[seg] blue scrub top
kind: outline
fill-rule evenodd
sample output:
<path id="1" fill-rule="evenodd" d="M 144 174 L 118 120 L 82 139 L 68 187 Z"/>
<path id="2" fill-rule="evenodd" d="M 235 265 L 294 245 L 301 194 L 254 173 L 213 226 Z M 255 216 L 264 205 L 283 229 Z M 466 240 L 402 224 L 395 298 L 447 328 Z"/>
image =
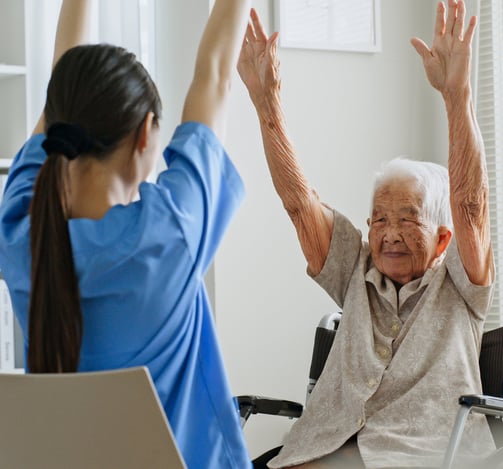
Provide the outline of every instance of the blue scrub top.
<path id="1" fill-rule="evenodd" d="M 209 127 L 191 121 L 179 126 L 163 154 L 169 169 L 161 173 L 156 184 L 143 182 L 139 187 L 140 199 L 126 206 L 113 206 L 101 220 L 69 219 L 69 228 L 81 295 L 84 329 L 79 371 L 93 371 L 146 365 L 149 369 L 180 449 L 189 469 L 245 469 L 251 466 L 240 426 L 237 408 L 226 377 L 203 279 L 224 233 L 244 194 L 243 183 L 221 144 Z M 29 209 L 35 178 L 46 156 L 40 144 L 45 137 L 41 134 L 31 138 L 16 156 L 10 171 L 0 211 L 0 267 L 10 291 L 14 308 L 24 334 L 26 347 L 30 282 Z"/>

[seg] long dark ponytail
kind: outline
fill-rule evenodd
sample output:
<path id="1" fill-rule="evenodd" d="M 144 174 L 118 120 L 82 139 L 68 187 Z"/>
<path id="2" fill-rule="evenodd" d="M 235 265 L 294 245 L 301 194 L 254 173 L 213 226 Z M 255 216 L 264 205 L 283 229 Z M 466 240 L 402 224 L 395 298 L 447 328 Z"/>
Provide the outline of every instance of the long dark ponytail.
<path id="1" fill-rule="evenodd" d="M 138 132 L 147 114 L 153 112 L 157 120 L 161 114 L 161 104 L 158 92 L 148 73 L 132 54 L 119 47 L 103 44 L 74 47 L 64 54 L 55 66 L 48 86 L 46 106 L 44 110 L 47 140 L 43 143 L 48 156 L 37 177 L 30 209 L 31 223 L 30 241 L 32 262 L 29 319 L 28 367 L 30 372 L 72 372 L 77 370 L 83 331 L 83 323 L 78 280 L 74 264 L 66 211 L 64 174 L 68 159 L 83 153 L 96 158 L 105 158 L 132 132 Z"/>

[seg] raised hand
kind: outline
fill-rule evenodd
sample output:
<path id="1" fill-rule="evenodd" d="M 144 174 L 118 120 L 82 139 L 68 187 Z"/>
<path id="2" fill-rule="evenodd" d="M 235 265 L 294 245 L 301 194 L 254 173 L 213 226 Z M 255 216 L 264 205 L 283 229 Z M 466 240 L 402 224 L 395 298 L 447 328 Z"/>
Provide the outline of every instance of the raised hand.
<path id="1" fill-rule="evenodd" d="M 280 86 L 279 61 L 277 54 L 277 42 L 279 34 L 274 32 L 269 39 L 264 31 L 263 27 L 256 11 L 252 9 L 250 15 L 251 20 L 248 24 L 239 59 L 237 68 L 241 78 L 248 90 L 251 98 L 255 105 L 266 98 L 268 92 L 279 90 Z"/>
<path id="2" fill-rule="evenodd" d="M 448 0 L 448 10 L 446 19 L 446 8 L 443 2 L 438 3 L 433 43 L 431 50 L 420 38 L 412 38 L 411 43 L 421 56 L 428 79 L 432 86 L 443 94 L 451 92 L 463 91 L 469 89 L 471 53 L 471 44 L 476 24 L 476 17 L 471 17 L 466 31 L 464 31 L 464 22 L 466 10 L 464 1 Z"/>

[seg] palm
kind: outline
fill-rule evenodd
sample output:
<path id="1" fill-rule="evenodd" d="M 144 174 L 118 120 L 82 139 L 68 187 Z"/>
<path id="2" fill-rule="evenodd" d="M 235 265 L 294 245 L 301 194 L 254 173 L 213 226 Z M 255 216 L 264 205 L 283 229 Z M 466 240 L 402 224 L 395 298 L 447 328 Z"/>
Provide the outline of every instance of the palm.
<path id="1" fill-rule="evenodd" d="M 466 85 L 469 79 L 470 50 L 465 47 L 466 45 L 457 40 L 446 44 L 447 41 L 443 41 L 439 44 L 434 43 L 432 49 L 432 55 L 424 61 L 424 65 L 429 81 L 435 88 L 439 90 L 459 88 Z"/>

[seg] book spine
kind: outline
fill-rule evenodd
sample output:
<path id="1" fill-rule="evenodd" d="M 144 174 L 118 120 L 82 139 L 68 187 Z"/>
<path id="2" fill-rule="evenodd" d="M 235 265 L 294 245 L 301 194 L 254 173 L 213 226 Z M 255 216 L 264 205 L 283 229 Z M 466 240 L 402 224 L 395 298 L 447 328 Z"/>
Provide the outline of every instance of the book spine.
<path id="1" fill-rule="evenodd" d="M 14 321 L 13 310 L 8 289 L 4 279 L 0 279 L 0 371 L 11 371 L 15 368 L 14 355 Z"/>

